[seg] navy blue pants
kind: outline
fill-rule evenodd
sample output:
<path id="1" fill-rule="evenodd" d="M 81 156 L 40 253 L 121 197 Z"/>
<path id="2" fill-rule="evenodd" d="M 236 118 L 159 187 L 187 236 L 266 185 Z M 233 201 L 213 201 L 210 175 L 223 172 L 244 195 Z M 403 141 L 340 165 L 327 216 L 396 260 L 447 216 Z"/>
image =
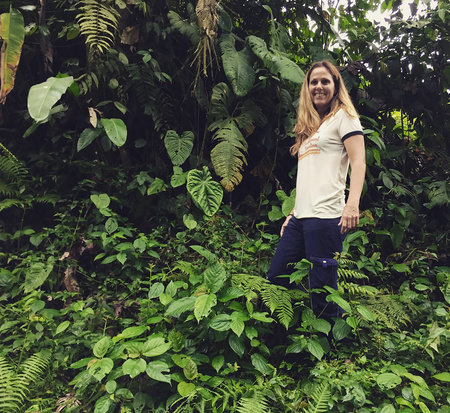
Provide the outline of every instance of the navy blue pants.
<path id="1" fill-rule="evenodd" d="M 340 218 L 327 219 L 311 218 L 296 219 L 293 215 L 287 225 L 279 243 L 268 272 L 268 279 L 273 283 L 289 287 L 289 278 L 277 278 L 277 276 L 291 274 L 294 270 L 293 265 L 305 258 L 313 264 L 309 274 L 309 289 L 318 289 L 329 286 L 337 290 L 337 261 L 333 258 L 336 252 L 342 252 L 342 244 L 345 234 L 341 234 L 339 224 Z M 335 317 L 341 317 L 343 311 L 337 304 L 325 301 L 327 293 L 311 293 L 312 310 L 316 316 L 330 321 Z"/>

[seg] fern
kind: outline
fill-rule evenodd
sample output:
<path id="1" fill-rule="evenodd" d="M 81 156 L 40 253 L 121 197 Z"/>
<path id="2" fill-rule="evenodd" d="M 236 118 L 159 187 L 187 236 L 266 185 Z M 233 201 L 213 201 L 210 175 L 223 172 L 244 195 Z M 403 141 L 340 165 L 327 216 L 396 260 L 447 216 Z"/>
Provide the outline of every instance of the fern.
<path id="1" fill-rule="evenodd" d="M 115 34 L 118 30 L 120 14 L 111 5 L 104 1 L 96 0 L 82 0 L 77 4 L 81 12 L 76 16 L 82 35 L 86 36 L 86 43 L 93 55 L 102 54 L 110 49 L 114 41 Z"/>
<path id="2" fill-rule="evenodd" d="M 48 353 L 44 352 L 39 352 L 27 359 L 19 368 L 19 374 L 4 357 L 0 357 L 0 411 L 4 413 L 11 413 L 23 411 L 24 404 L 27 399 L 28 394 L 32 389 L 32 385 L 40 380 L 50 364 L 50 357 Z"/>
<path id="3" fill-rule="evenodd" d="M 24 166 L 4 145 L 0 143 L 0 195 L 7 197 L 18 196 L 20 193 L 20 187 L 24 182 L 28 175 L 28 171 Z M 6 206 L 2 209 L 8 208 Z M 19 200 L 13 200 L 19 202 Z"/>
<path id="4" fill-rule="evenodd" d="M 328 403 L 331 398 L 331 394 L 328 383 L 322 383 L 318 385 L 312 396 L 311 396 L 314 402 L 309 404 L 309 406 L 305 409 L 305 413 L 315 413 L 328 412 L 329 410 Z"/>
<path id="5" fill-rule="evenodd" d="M 232 285 L 244 291 L 246 298 L 249 300 L 256 298 L 260 296 L 263 302 L 269 309 L 271 313 L 276 315 L 281 324 L 288 328 L 289 324 L 293 317 L 292 297 L 291 292 L 284 287 L 273 284 L 268 280 L 258 276 L 253 276 L 246 274 L 236 274 L 232 276 Z"/>
<path id="6" fill-rule="evenodd" d="M 238 413 L 267 413 L 270 411 L 267 400 L 265 394 L 261 391 L 256 390 L 251 397 L 242 397 L 239 401 L 239 405 L 237 409 Z"/>
<path id="7" fill-rule="evenodd" d="M 415 314 L 419 313 L 419 308 L 414 304 L 410 302 L 402 302 L 398 295 L 380 294 L 375 296 L 367 298 L 363 304 L 376 315 L 379 322 L 384 323 L 387 328 L 394 330 L 399 330 L 404 326 L 411 324 L 411 319 L 408 313 Z"/>

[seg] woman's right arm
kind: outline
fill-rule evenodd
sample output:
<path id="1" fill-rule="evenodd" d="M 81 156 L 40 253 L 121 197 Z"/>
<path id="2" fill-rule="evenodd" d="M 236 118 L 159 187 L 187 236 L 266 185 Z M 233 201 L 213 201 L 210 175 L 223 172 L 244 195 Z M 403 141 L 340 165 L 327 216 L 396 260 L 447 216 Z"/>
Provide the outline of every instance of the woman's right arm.
<path id="1" fill-rule="evenodd" d="M 283 224 L 282 225 L 280 232 L 280 237 L 282 237 L 285 229 L 293 215 L 294 211 L 294 208 L 286 218 Z"/>

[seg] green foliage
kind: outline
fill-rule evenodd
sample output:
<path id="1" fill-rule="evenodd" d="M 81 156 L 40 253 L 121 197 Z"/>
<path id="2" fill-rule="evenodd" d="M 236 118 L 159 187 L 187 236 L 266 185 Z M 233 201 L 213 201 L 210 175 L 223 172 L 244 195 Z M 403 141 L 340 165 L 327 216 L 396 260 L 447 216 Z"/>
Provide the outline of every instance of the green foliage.
<path id="1" fill-rule="evenodd" d="M 196 169 L 189 171 L 187 178 L 187 188 L 194 201 L 203 211 L 206 215 L 210 216 L 215 214 L 219 208 L 222 200 L 223 191 L 219 184 L 213 180 L 207 167 L 206 166 L 201 170 Z"/>
<path id="2" fill-rule="evenodd" d="M 314 413 L 325 412 L 329 411 L 328 404 L 331 398 L 331 392 L 328 383 L 322 383 L 317 386 L 316 390 L 312 393 L 311 398 L 313 399 L 313 403 L 311 403 L 305 411 L 307 413 Z"/>
<path id="3" fill-rule="evenodd" d="M 23 408 L 28 395 L 32 390 L 34 385 L 41 380 L 48 368 L 50 363 L 50 353 L 40 352 L 31 356 L 16 368 L 11 365 L 4 357 L 0 356 L 0 407 L 3 412 L 8 413 L 23 411 Z"/>
<path id="4" fill-rule="evenodd" d="M 47 121 L 53 107 L 66 91 L 73 82 L 73 77 L 61 77 L 63 78 L 50 77 L 44 82 L 31 87 L 28 96 L 28 111 L 35 122 L 43 122 Z"/>
<path id="5" fill-rule="evenodd" d="M 108 2 L 103 2 L 96 0 L 80 0 L 78 7 L 80 12 L 76 17 L 77 21 L 80 26 L 81 34 L 86 37 L 86 43 L 94 55 L 97 53 L 102 54 L 109 50 L 113 43 L 115 35 L 118 29 L 120 15 L 118 11 L 113 8 Z"/>

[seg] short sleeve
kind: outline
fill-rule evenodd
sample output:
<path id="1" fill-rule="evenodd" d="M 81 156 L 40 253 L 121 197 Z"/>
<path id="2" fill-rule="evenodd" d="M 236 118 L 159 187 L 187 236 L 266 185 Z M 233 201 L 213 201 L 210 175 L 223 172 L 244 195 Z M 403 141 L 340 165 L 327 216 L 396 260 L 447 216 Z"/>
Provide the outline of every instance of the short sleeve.
<path id="1" fill-rule="evenodd" d="M 341 117 L 338 129 L 339 135 L 342 142 L 348 138 L 355 135 L 363 134 L 363 130 L 360 121 L 358 117 L 350 117 L 345 111 L 341 109 Z"/>

